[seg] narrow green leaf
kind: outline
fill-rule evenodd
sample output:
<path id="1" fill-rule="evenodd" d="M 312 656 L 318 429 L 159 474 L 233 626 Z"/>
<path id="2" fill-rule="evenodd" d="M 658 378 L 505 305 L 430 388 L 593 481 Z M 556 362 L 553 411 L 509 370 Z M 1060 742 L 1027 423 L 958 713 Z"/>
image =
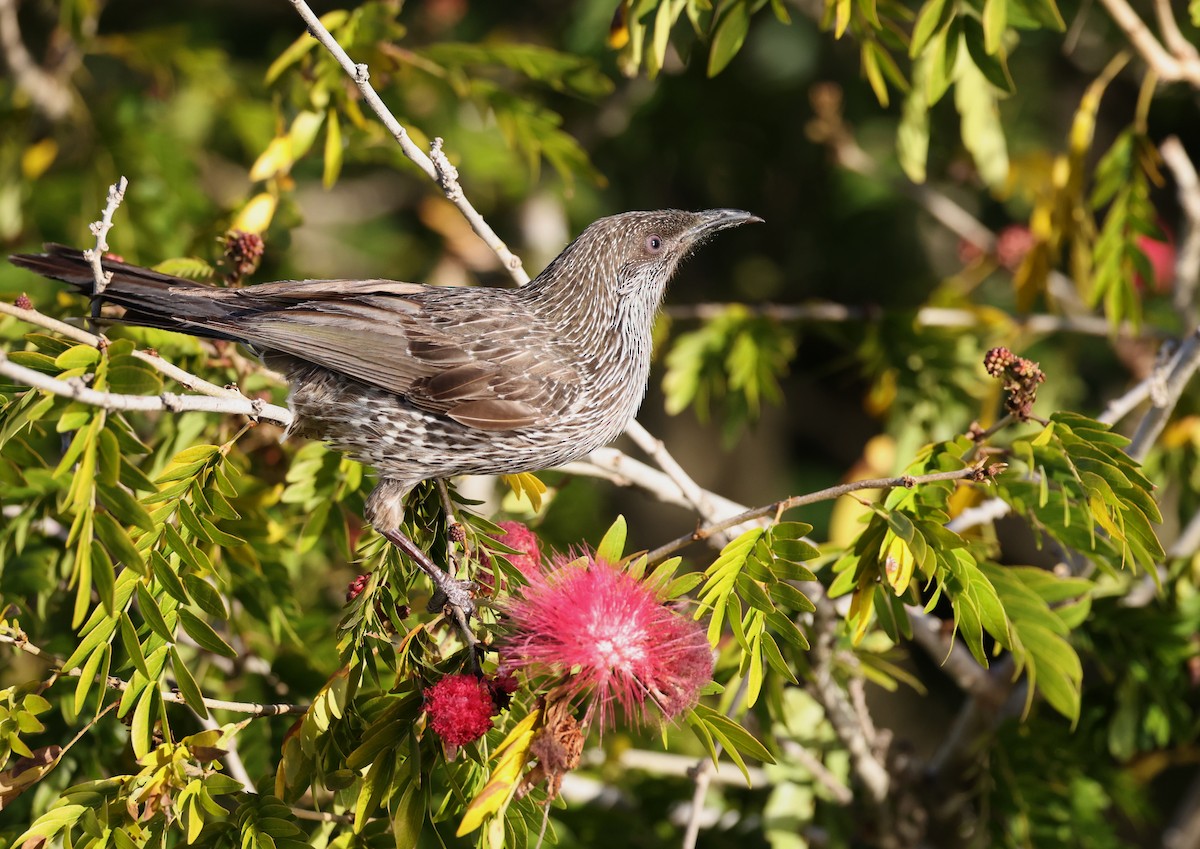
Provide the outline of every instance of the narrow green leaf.
<path id="1" fill-rule="evenodd" d="M 1009 0 L 985 0 L 982 19 L 983 24 L 985 47 L 989 54 L 997 54 L 1001 49 L 1008 24 L 1007 20 L 1008 4 Z"/>
<path id="2" fill-rule="evenodd" d="M 619 563 L 622 558 L 626 542 L 627 528 L 626 521 L 623 516 L 619 515 L 606 532 L 596 550 L 596 558 L 613 564 Z"/>
<path id="3" fill-rule="evenodd" d="M 123 646 L 134 666 L 144 676 L 149 680 L 151 677 L 136 631 L 131 619 L 126 611 L 122 611 L 119 617 L 119 631 Z"/>
<path id="4" fill-rule="evenodd" d="M 751 17 L 750 4 L 744 0 L 735 0 L 726 5 L 716 25 L 710 48 L 707 73 L 710 78 L 718 75 L 741 49 L 748 31 Z"/>
<path id="5" fill-rule="evenodd" d="M 207 650 L 232 659 L 237 656 L 233 648 L 216 633 L 213 628 L 186 608 L 179 608 L 180 623 L 188 634 L 198 645 Z"/>
<path id="6" fill-rule="evenodd" d="M 208 718 L 208 710 L 204 702 L 203 695 L 187 664 L 183 662 L 176 647 L 172 646 L 169 650 L 169 654 L 176 684 L 186 704 L 202 719 Z"/>
<path id="7" fill-rule="evenodd" d="M 157 602 L 143 583 L 139 582 L 136 588 L 136 592 L 138 600 L 138 608 L 150 629 L 168 642 L 173 642 L 175 637 L 173 629 L 168 624 Z"/>

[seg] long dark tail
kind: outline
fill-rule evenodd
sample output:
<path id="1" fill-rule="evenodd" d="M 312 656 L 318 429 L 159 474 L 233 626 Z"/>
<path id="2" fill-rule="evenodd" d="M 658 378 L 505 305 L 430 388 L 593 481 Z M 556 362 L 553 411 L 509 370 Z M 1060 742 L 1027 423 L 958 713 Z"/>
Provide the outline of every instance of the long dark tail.
<path id="1" fill-rule="evenodd" d="M 102 302 L 115 304 L 125 308 L 122 315 L 104 320 L 140 326 L 173 330 L 203 337 L 240 341 L 236 337 L 206 325 L 208 321 L 228 319 L 233 309 L 234 290 L 222 289 L 106 258 L 102 262 L 103 269 L 113 277 L 100 296 Z M 49 243 L 43 246 L 46 253 L 13 255 L 8 258 L 14 264 L 49 278 L 65 282 L 90 298 L 95 298 L 95 283 L 92 268 L 80 250 Z"/>

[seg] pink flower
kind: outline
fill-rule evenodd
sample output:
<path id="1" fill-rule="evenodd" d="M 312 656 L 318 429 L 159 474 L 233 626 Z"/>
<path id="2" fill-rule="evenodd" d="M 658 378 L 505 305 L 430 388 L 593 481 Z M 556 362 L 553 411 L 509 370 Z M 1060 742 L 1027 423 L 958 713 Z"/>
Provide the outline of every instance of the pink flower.
<path id="1" fill-rule="evenodd" d="M 429 725 L 449 747 L 459 748 L 482 737 L 493 727 L 491 716 L 496 712 L 490 687 L 477 676 L 468 674 L 457 674 L 444 677 L 425 691 L 425 709 L 429 718 Z"/>
<path id="2" fill-rule="evenodd" d="M 672 718 L 696 704 L 699 689 L 710 680 L 713 666 L 712 653 L 701 626 L 663 603 L 655 592 L 620 568 L 590 556 L 569 562 L 564 558 L 556 558 L 553 569 L 530 576 L 530 585 L 506 606 L 513 633 L 500 646 L 506 665 L 529 673 L 559 675 L 568 697 L 591 695 L 588 717 L 597 711 L 601 725 L 613 723 L 616 705 L 633 724 L 648 723 L 651 716 L 647 702 L 655 705 L 665 718 Z"/>
<path id="3" fill-rule="evenodd" d="M 506 532 L 502 535 L 496 536 L 496 540 L 522 553 L 507 556 L 508 561 L 529 580 L 542 571 L 541 561 L 540 544 L 535 533 L 522 523 L 514 521 L 505 521 L 497 524 Z"/>

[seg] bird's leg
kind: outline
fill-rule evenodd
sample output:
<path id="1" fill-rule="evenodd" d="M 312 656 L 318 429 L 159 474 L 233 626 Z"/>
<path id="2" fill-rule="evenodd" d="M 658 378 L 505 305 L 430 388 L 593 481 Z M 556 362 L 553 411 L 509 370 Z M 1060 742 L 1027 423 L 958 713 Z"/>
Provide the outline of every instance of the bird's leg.
<path id="1" fill-rule="evenodd" d="M 473 615 L 475 607 L 470 594 L 469 583 L 457 580 L 447 572 L 436 565 L 427 554 L 403 533 L 399 528 L 380 531 L 381 535 L 403 552 L 429 577 L 435 588 L 435 592 L 442 595 L 446 603 L 462 611 L 465 620 Z"/>

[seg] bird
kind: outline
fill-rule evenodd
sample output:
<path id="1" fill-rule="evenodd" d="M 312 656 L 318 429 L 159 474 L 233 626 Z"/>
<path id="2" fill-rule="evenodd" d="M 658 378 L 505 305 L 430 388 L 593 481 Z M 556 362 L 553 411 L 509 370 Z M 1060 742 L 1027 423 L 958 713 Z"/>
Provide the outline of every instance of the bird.
<path id="1" fill-rule="evenodd" d="M 43 253 L 11 255 L 13 264 L 69 284 L 95 300 L 124 309 L 113 321 L 243 344 L 287 378 L 293 422 L 287 434 L 317 439 L 375 469 L 379 478 L 365 505 L 364 519 L 420 565 L 451 603 L 470 613 L 470 594 L 400 531 L 406 496 L 419 482 L 467 474 L 515 474 L 558 466 L 580 458 L 617 437 L 635 416 L 644 398 L 651 366 L 652 330 L 668 284 L 683 261 L 718 232 L 763 219 L 739 209 L 714 209 L 696 212 L 671 209 L 620 213 L 594 221 L 529 283 L 517 288 L 438 286 L 383 279 L 286 280 L 227 289 L 104 258 L 101 263 L 112 279 L 96 294 L 93 270 L 81 251 L 47 243 Z"/>

